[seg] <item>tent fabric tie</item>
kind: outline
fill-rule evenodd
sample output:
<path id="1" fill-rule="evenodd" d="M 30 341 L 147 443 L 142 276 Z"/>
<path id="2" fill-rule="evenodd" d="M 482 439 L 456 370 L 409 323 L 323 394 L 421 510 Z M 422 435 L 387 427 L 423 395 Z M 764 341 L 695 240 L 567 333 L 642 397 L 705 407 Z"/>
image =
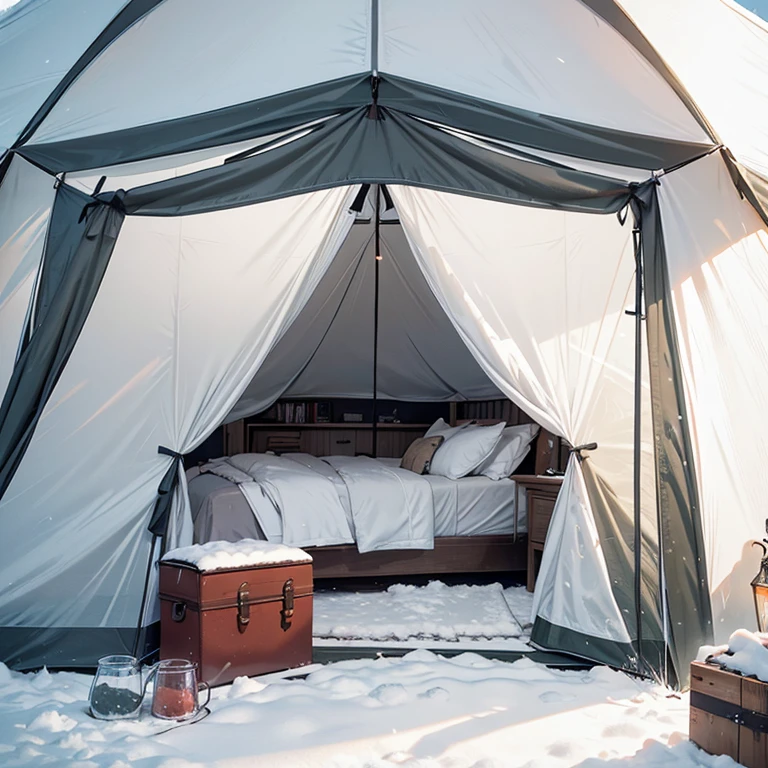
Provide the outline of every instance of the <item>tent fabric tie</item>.
<path id="1" fill-rule="evenodd" d="M 575 455 L 580 462 L 589 457 L 583 455 L 583 451 L 592 451 L 597 450 L 598 446 L 598 442 L 589 442 L 591 443 L 580 444 L 582 445 L 573 446 L 569 449 L 570 453 Z"/>
<path id="2" fill-rule="evenodd" d="M 174 459 L 164 475 L 158 487 L 157 496 L 148 528 L 152 535 L 152 541 L 150 546 L 142 596 L 134 639 L 133 655 L 137 656 L 142 649 L 143 627 L 143 620 L 148 598 L 150 579 L 154 560 L 153 556 L 157 539 L 162 538 L 162 543 L 159 554 L 159 560 L 165 554 L 167 543 L 166 535 L 174 494 L 179 484 L 179 471 L 183 464 L 183 454 L 161 445 L 157 450 L 158 455 L 167 456 Z"/>
<path id="3" fill-rule="evenodd" d="M 158 455 L 170 456 L 173 460 L 158 486 L 157 497 L 148 527 L 154 536 L 165 537 L 174 493 L 178 485 L 179 470 L 183 463 L 183 454 L 163 446 L 158 446 Z"/>

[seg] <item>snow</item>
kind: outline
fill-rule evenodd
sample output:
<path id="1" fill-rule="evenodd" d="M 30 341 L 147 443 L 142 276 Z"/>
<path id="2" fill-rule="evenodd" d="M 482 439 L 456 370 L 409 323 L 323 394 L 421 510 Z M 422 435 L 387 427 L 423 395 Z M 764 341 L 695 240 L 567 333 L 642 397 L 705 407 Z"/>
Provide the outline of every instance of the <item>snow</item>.
<path id="1" fill-rule="evenodd" d="M 432 581 L 425 587 L 397 584 L 384 591 L 372 592 L 319 592 L 315 594 L 313 632 L 316 638 L 339 640 L 380 642 L 403 641 L 444 641 L 442 647 L 458 642 L 513 638 L 527 641 L 528 637 L 524 629 L 528 624 L 532 606 L 532 596 L 523 586 L 504 590 L 500 584 L 449 586 L 439 581 Z M 517 650 L 526 648 L 524 642 L 505 646 Z"/>
<path id="2" fill-rule="evenodd" d="M 243 539 L 236 542 L 217 541 L 174 549 L 165 554 L 162 559 L 186 563 L 196 567 L 199 571 L 204 572 L 226 569 L 313 562 L 311 556 L 302 550 L 284 545 L 250 539 Z"/>
<path id="3" fill-rule="evenodd" d="M 706 755 L 687 742 L 688 702 L 651 683 L 639 681 L 601 666 L 587 672 L 551 670 L 526 659 L 510 664 L 466 653 L 449 660 L 420 649 L 403 657 L 347 661 L 315 668 L 305 679 L 241 679 L 214 690 L 208 718 L 167 732 L 168 722 L 153 721 L 145 709 L 139 721 L 102 722 L 86 714 L 90 676 L 72 673 L 13 674 L 0 664 L 0 763 L 4 766 L 72 766 L 76 768 L 203 768 L 298 768 L 316 766 L 327 768 L 566 768 L 727 768 L 736 763 Z"/>
<path id="4" fill-rule="evenodd" d="M 704 647 L 699 654 L 699 660 L 706 653 L 706 657 L 711 655 L 714 662 L 732 671 L 739 672 L 744 675 L 753 676 L 764 682 L 768 682 L 768 637 L 767 633 L 754 633 L 744 629 L 739 629 L 731 635 L 727 647 Z"/>

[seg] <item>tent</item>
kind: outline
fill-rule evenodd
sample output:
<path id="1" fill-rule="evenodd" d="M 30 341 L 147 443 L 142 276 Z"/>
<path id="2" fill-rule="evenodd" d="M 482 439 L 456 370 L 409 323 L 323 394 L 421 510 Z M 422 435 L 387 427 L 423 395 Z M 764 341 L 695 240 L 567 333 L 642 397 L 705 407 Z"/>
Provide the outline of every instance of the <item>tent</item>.
<path id="1" fill-rule="evenodd" d="M 25 0 L 0 16 L 0 569 L 0 658 L 16 668 L 89 666 L 103 653 L 132 649 L 156 619 L 153 563 L 162 549 L 191 542 L 191 524 L 181 459 L 225 421 L 259 410 L 282 393 L 360 395 L 372 365 L 361 344 L 373 321 L 360 270 L 376 270 L 385 300 L 379 314 L 381 396 L 451 400 L 501 393 L 574 447 L 548 536 L 535 598 L 534 643 L 684 685 L 695 649 L 755 620 L 748 583 L 758 564 L 748 542 L 761 533 L 768 485 L 768 416 L 762 384 L 768 373 L 768 230 L 768 26 L 729 0 L 419 0 L 330 0 L 320 3 L 249 0 Z M 383 219 L 385 188 L 400 224 L 378 224 L 381 261 L 371 265 L 370 217 Z"/>

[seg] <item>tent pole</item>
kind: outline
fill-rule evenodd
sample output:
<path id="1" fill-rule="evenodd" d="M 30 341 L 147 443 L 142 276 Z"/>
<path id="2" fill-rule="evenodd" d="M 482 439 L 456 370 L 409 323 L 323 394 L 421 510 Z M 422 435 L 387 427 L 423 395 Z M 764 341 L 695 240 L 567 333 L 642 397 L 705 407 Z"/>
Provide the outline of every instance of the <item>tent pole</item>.
<path id="1" fill-rule="evenodd" d="M 641 490 L 642 410 L 642 343 L 644 314 L 643 308 L 642 238 L 641 221 L 636 220 L 632 233 L 635 256 L 635 306 L 634 311 L 635 325 L 634 418 L 633 504 L 634 508 L 634 587 L 638 664 L 640 671 L 644 671 L 645 665 L 643 653 L 642 604 L 642 571 Z"/>
<path id="2" fill-rule="evenodd" d="M 379 314 L 379 287 L 381 254 L 380 245 L 380 197 L 381 185 L 377 185 L 375 200 L 375 237 L 374 308 L 373 364 L 373 392 L 372 415 L 372 457 L 378 457 L 377 446 L 378 407 L 377 399 L 378 385 L 377 381 L 378 375 L 378 336 Z"/>

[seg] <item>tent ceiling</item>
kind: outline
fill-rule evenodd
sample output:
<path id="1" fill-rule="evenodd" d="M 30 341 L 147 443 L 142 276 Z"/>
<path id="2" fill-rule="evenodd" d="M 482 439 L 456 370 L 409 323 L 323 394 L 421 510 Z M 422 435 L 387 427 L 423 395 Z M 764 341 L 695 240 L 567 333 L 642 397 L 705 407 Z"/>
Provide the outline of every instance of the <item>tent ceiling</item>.
<path id="1" fill-rule="evenodd" d="M 231 421 L 260 411 L 280 396 L 368 398 L 372 397 L 373 365 L 375 258 L 374 221 L 356 222 L 310 300 L 265 361 L 227 420 Z M 477 399 L 502 397 L 467 349 L 428 286 L 414 258 L 400 224 L 395 222 L 381 225 L 381 242 L 378 365 L 378 394 L 380 398 L 419 401 Z M 370 193 L 362 213 L 372 212 Z"/>
<path id="2" fill-rule="evenodd" d="M 54 172 L 78 170 L 194 150 L 244 140 L 366 105 L 376 98 L 376 79 L 380 74 L 379 104 L 402 112 L 544 150 L 609 163 L 657 170 L 696 156 L 712 142 L 695 109 L 661 61 L 616 5 L 589 0 L 549 0 L 534 4 L 519 0 L 491 0 L 406 3 L 402 0 L 337 0 L 311 4 L 290 0 L 275 6 L 263 0 L 225 0 L 212 6 L 207 0 L 131 0 L 74 66 L 36 116 L 23 141 L 26 154 Z M 0 45 L 12 36 L 9 27 L 0 24 Z"/>
<path id="3" fill-rule="evenodd" d="M 219 109 L 320 83 L 375 70 L 499 104 L 614 129 L 695 142 L 709 138 L 662 75 L 623 36 L 580 0 L 549 0 L 533 4 L 525 0 L 481 0 L 468 4 L 462 0 L 389 0 L 379 3 L 339 0 L 316 3 L 287 0 L 276 5 L 262 0 L 163 0 L 116 39 L 91 62 L 53 108 L 35 134 L 35 142 L 59 141 L 110 132 Z"/>

